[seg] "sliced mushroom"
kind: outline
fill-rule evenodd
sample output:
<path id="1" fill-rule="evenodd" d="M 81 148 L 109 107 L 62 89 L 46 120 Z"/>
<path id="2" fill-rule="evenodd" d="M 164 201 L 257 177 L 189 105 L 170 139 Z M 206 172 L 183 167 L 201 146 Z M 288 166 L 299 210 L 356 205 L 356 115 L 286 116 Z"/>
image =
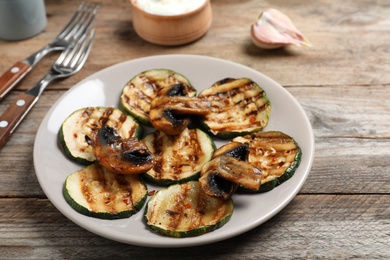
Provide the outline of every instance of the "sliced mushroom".
<path id="1" fill-rule="evenodd" d="M 179 84 L 169 89 L 164 89 L 158 93 L 158 96 L 151 102 L 149 115 L 151 123 L 156 129 L 164 132 L 170 135 L 175 135 L 179 134 L 188 126 L 191 121 L 191 116 L 203 116 L 210 112 L 210 102 L 207 100 L 203 100 L 196 97 L 191 97 L 183 96 L 182 86 Z"/>
<path id="2" fill-rule="evenodd" d="M 227 200 L 236 190 L 239 185 L 245 188 L 253 190 L 258 190 L 261 183 L 261 171 L 250 164 L 248 162 L 242 161 L 231 156 L 225 155 L 221 155 L 212 160 L 204 166 L 201 172 L 201 177 L 199 178 L 199 182 L 202 189 L 208 196 L 215 197 L 220 197 Z"/>
<path id="3" fill-rule="evenodd" d="M 126 139 L 121 138 L 113 127 L 103 126 L 97 133 L 92 141 L 92 145 L 95 157 L 102 166 L 111 171 L 122 174 L 136 174 L 143 173 L 151 169 L 154 164 L 154 157 L 143 142 L 134 137 Z"/>
<path id="4" fill-rule="evenodd" d="M 188 90 L 187 91 L 188 86 L 183 83 L 180 83 L 175 85 L 170 88 L 168 88 L 164 91 L 163 89 L 159 94 L 161 95 L 172 96 L 187 96 Z"/>
<path id="5" fill-rule="evenodd" d="M 231 142 L 222 146 L 215 151 L 213 155 L 213 159 L 224 154 L 235 158 L 243 161 L 247 161 L 249 152 L 249 144 L 247 143 Z"/>

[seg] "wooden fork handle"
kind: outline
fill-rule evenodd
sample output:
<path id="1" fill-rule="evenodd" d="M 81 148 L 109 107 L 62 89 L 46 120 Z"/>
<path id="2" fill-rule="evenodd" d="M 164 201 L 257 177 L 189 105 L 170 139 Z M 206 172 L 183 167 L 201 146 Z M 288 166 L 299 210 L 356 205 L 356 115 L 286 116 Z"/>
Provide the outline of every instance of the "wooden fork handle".
<path id="1" fill-rule="evenodd" d="M 38 99 L 38 97 L 24 93 L 18 95 L 14 101 L 4 112 L 0 117 L 0 149 L 2 148 L 14 132 L 17 127 L 27 114 L 34 105 Z"/>
<path id="2" fill-rule="evenodd" d="M 21 61 L 18 61 L 10 68 L 0 77 L 0 101 L 15 87 L 18 82 L 28 74 L 32 68 L 30 65 Z"/>

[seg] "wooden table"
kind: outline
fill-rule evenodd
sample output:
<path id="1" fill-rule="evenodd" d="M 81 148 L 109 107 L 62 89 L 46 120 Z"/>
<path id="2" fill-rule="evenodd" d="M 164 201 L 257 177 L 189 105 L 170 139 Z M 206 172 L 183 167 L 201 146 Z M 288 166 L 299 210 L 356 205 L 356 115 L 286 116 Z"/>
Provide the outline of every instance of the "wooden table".
<path id="1" fill-rule="evenodd" d="M 143 41 L 133 30 L 128 0 L 96 1 L 101 6 L 95 25 L 97 32 L 92 52 L 83 70 L 74 76 L 51 85 L 0 153 L 0 259 L 59 259 L 123 257 L 129 259 L 186 259 L 268 259 L 305 258 L 352 259 L 390 259 L 390 101 L 390 7 L 387 1 L 352 0 L 338 1 L 334 0 L 306 1 L 212 0 L 214 19 L 210 30 L 205 37 L 191 44 L 177 47 L 161 47 Z M 200 54 L 237 62 L 262 72 L 283 85 L 300 103 L 311 121 L 315 136 L 316 148 L 314 163 L 306 183 L 291 203 L 269 221 L 246 233 L 224 241 L 197 247 L 173 249 L 146 248 L 124 244 L 106 239 L 85 230 L 64 217 L 48 200 L 38 183 L 33 164 L 33 145 L 38 126 L 48 110 L 69 88 L 84 78 L 106 67 L 128 60 L 159 54 Z M 286 13 L 313 44 L 311 48 L 292 47 L 270 51 L 260 50 L 251 43 L 249 32 L 250 25 L 266 7 L 274 7 Z M 80 1 L 46 0 L 48 23 L 45 31 L 36 37 L 18 42 L 0 41 L 0 73 L 4 72 L 14 62 L 24 58 L 50 41 L 67 22 Z M 54 54 L 44 59 L 5 101 L 0 104 L 1 113 L 16 94 L 32 86 L 48 69 L 58 54 Z"/>

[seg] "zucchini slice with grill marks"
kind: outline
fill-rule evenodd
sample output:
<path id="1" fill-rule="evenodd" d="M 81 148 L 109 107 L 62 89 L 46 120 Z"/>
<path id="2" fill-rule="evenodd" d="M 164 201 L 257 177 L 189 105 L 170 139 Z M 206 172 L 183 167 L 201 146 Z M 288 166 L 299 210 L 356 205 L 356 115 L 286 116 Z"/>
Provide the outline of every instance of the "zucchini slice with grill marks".
<path id="1" fill-rule="evenodd" d="M 121 106 L 125 112 L 133 116 L 142 124 L 148 126 L 152 126 L 149 118 L 150 106 L 151 101 L 156 97 L 159 91 L 165 88 L 171 88 L 176 85 L 182 85 L 181 91 L 180 95 L 192 97 L 196 95 L 196 91 L 192 86 L 188 79 L 182 75 L 174 71 L 166 69 L 152 69 L 140 73 L 133 77 L 124 87 L 120 99 Z"/>
<path id="2" fill-rule="evenodd" d="M 232 199 L 224 200 L 207 196 L 202 190 L 197 180 L 169 186 L 158 191 L 153 195 L 147 203 L 144 218 L 144 222 L 151 230 L 164 236 L 177 237 L 191 237 L 201 235 L 219 228 L 228 222 L 233 212 L 234 208 Z"/>
<path id="3" fill-rule="evenodd" d="M 119 135 L 120 136 L 125 139 L 132 137 L 140 138 L 142 135 L 142 128 L 134 118 L 125 114 L 116 108 L 104 107 L 87 107 L 75 111 L 63 122 L 59 132 L 59 143 L 66 155 L 73 160 L 86 165 L 90 164 L 96 160 L 91 144 L 91 141 L 96 133 L 100 129 L 105 125 L 115 128 Z"/>
<path id="4" fill-rule="evenodd" d="M 154 155 L 155 162 L 154 167 L 143 175 L 148 180 L 159 185 L 165 186 L 169 185 L 198 179 L 202 168 L 211 159 L 216 146 L 213 141 L 206 133 L 199 129 L 189 129 L 187 128 L 179 134 L 172 136 L 160 131 L 156 131 L 146 136 L 143 140 L 145 144 Z"/>
<path id="5" fill-rule="evenodd" d="M 266 192 L 281 184 L 293 176 L 301 161 L 302 152 L 299 146 L 294 139 L 286 134 L 279 131 L 270 131 L 268 132 L 259 132 L 244 136 L 235 138 L 231 141 L 242 143 L 248 143 L 249 147 L 248 162 L 262 171 L 260 188 L 257 192 Z M 240 187 L 240 191 L 254 192 Z"/>
<path id="6" fill-rule="evenodd" d="M 267 96 L 265 91 L 257 84 L 250 79 L 246 78 L 232 79 L 234 78 L 227 78 L 213 84 L 211 87 L 203 91 L 198 96 L 211 102 L 211 112 L 205 116 L 201 122 L 210 133 L 220 138 L 227 139 L 259 131 L 263 129 L 268 123 L 271 107 L 271 103 Z"/>
<path id="7" fill-rule="evenodd" d="M 111 172 L 97 164 L 92 164 L 70 175 L 66 179 L 63 189 L 63 194 L 65 199 L 72 208 L 78 212 L 85 215 L 98 218 L 109 219 L 128 218 L 140 210 L 146 202 L 148 191 L 146 186 L 139 175 L 124 175 Z"/>

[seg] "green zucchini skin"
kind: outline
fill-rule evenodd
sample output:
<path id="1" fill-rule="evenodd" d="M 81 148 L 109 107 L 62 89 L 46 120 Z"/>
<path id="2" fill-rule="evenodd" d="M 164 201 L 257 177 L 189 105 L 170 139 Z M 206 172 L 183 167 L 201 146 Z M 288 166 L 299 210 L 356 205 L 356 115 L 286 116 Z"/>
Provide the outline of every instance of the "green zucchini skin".
<path id="1" fill-rule="evenodd" d="M 236 79 L 230 78 L 226 78 L 215 83 L 209 88 L 201 92 L 198 97 L 207 100 L 211 102 L 211 112 L 200 120 L 202 127 L 212 135 L 222 139 L 231 139 L 235 137 L 249 134 L 260 131 L 268 124 L 271 108 L 271 102 L 266 93 L 259 85 L 248 78 L 240 78 Z"/>
<path id="2" fill-rule="evenodd" d="M 63 188 L 63 195 L 68 204 L 76 211 L 87 216 L 104 219 L 112 219 L 129 218 L 134 214 L 141 210 L 147 199 L 148 191 L 146 186 L 139 175 L 122 175 L 111 172 L 102 167 L 97 164 L 92 164 L 70 175 L 66 179 Z"/>
<path id="3" fill-rule="evenodd" d="M 232 199 L 222 200 L 210 197 L 203 193 L 197 181 L 190 181 L 185 183 L 172 185 L 158 191 L 151 197 L 147 203 L 143 220 L 146 226 L 152 231 L 161 235 L 178 238 L 199 236 L 217 229 L 226 224 L 230 219 L 233 213 L 234 207 Z"/>
<path id="4" fill-rule="evenodd" d="M 200 172 L 204 164 L 211 160 L 213 154 L 216 148 L 215 144 L 211 138 L 205 132 L 200 129 L 190 129 L 186 128 L 181 134 L 174 136 L 166 134 L 160 131 L 156 131 L 146 136 L 143 140 L 148 149 L 155 155 L 155 166 L 150 170 L 142 175 L 147 181 L 163 186 L 168 186 L 174 184 L 181 183 L 193 180 L 199 180 Z"/>
<path id="5" fill-rule="evenodd" d="M 123 113 L 122 111 L 116 108 L 108 107 L 86 107 L 74 111 L 62 124 L 58 136 L 58 142 L 64 153 L 67 157 L 74 161 L 84 165 L 88 165 L 92 163 L 96 160 L 91 146 L 85 138 L 86 135 L 92 139 L 92 137 L 103 125 L 107 125 L 116 129 L 121 137 L 126 138 L 133 137 L 142 138 L 143 130 L 140 124 L 132 117 Z"/>
<path id="6" fill-rule="evenodd" d="M 249 151 L 248 162 L 261 170 L 265 176 L 259 190 L 255 191 L 250 190 L 239 187 L 237 191 L 243 193 L 258 193 L 267 192 L 282 184 L 284 182 L 291 178 L 295 173 L 300 164 L 302 156 L 302 151 L 297 142 L 291 137 L 280 131 L 270 131 L 268 132 L 259 132 L 254 134 L 241 137 L 237 137 L 232 140 L 234 142 L 248 143 L 250 148 Z M 263 167 L 261 161 L 267 161 L 267 155 L 261 156 L 256 155 L 256 150 L 260 149 L 269 150 L 274 150 L 275 152 L 274 158 L 279 159 L 283 157 L 289 167 L 274 165 L 271 168 L 267 167 Z M 294 158 L 283 156 L 285 153 L 294 154 Z M 287 150 L 282 150 L 284 144 L 290 148 Z M 255 141 L 261 140 L 262 146 L 261 146 Z M 267 172 L 271 172 L 275 170 L 275 174 L 267 174 Z M 272 154 L 269 158 L 273 158 Z"/>
<path id="7" fill-rule="evenodd" d="M 247 189 L 244 188 L 239 186 L 237 190 L 238 193 L 262 193 L 270 191 L 284 182 L 291 178 L 294 174 L 300 163 L 302 155 L 302 151 L 299 147 L 299 151 L 296 156 L 294 163 L 290 167 L 286 169 L 285 173 L 281 176 L 280 177 L 276 177 L 273 179 L 261 184 L 259 190 L 255 191 Z"/>
<path id="8" fill-rule="evenodd" d="M 175 85 L 183 83 L 185 91 L 184 95 L 187 96 L 192 97 L 196 96 L 196 90 L 185 76 L 175 71 L 167 69 L 151 69 L 140 73 L 133 77 L 123 88 L 120 98 L 120 106 L 124 111 L 138 120 L 143 125 L 152 127 L 149 116 L 150 106 L 151 101 L 156 97 L 159 91 L 165 88 L 170 88 Z"/>

